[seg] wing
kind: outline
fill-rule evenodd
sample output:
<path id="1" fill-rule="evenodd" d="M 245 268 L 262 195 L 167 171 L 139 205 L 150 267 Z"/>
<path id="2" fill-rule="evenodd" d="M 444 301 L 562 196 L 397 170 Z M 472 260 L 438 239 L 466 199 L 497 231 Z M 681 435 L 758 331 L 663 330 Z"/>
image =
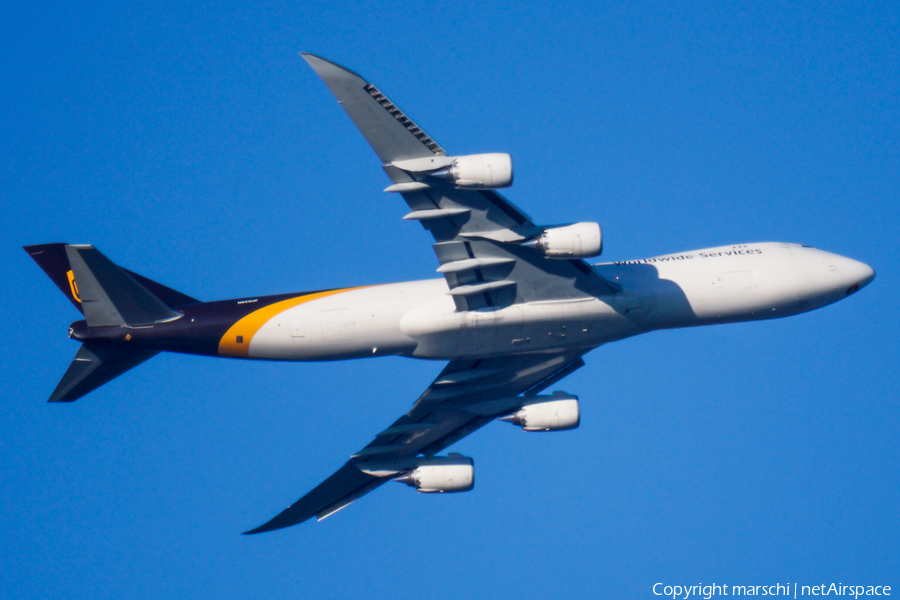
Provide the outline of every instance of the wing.
<path id="1" fill-rule="evenodd" d="M 412 211 L 403 219 L 419 221 L 435 238 L 434 250 L 441 265 L 438 269 L 446 278 L 458 310 L 468 310 L 531 301 L 569 299 L 612 294 L 620 290 L 619 286 L 601 277 L 583 260 L 550 260 L 520 243 L 542 233 L 543 229 L 532 222 L 531 218 L 494 190 L 457 189 L 453 184 L 424 174 L 454 162 L 441 147 L 376 87 L 355 73 L 318 56 L 304 53 L 304 57 L 333 93 L 379 157 L 392 183 L 385 191 L 400 192 Z"/>
<path id="2" fill-rule="evenodd" d="M 469 361 L 451 361 L 408 412 L 376 436 L 375 440 L 351 457 L 349 461 L 329 478 L 267 523 L 246 533 L 255 534 L 291 526 L 315 517 L 321 520 L 345 507 L 355 500 L 392 479 L 398 468 L 384 465 L 401 465 L 419 455 L 432 456 L 495 419 L 518 410 L 528 399 L 554 384 L 583 365 L 582 355 L 589 350 L 556 353 L 521 355 Z"/>

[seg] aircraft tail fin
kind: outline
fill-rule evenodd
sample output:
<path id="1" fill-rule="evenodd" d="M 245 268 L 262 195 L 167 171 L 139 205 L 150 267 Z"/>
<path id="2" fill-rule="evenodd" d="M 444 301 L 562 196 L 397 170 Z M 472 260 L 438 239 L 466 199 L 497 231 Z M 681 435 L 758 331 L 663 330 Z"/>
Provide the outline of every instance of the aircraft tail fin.
<path id="1" fill-rule="evenodd" d="M 156 355 L 157 351 L 145 349 L 129 348 L 87 342 L 80 347 L 72 362 L 48 400 L 50 402 L 71 402 L 83 396 Z"/>
<path id="2" fill-rule="evenodd" d="M 58 243 L 33 246 L 28 246 L 24 248 L 64 294 L 84 315 L 89 326 L 132 326 L 166 322 L 179 318 L 181 314 L 175 308 L 199 301 L 156 282 L 119 267 L 90 245 L 70 245 Z"/>
<path id="3" fill-rule="evenodd" d="M 62 243 L 52 243 L 39 245 L 25 246 L 24 249 L 60 290 L 80 312 L 84 312 L 80 302 L 74 280 L 74 274 L 72 270 L 65 250 L 66 244 Z"/>

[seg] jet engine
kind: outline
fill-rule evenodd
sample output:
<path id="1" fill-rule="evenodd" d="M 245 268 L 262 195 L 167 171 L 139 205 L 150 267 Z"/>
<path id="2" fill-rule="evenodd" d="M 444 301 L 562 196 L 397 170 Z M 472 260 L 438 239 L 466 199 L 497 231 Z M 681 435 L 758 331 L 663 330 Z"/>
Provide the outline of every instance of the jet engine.
<path id="1" fill-rule="evenodd" d="M 521 409 L 512 414 L 499 419 L 522 427 L 524 431 L 560 431 L 578 428 L 580 421 L 580 411 L 578 397 L 562 393 L 555 393 L 552 400 L 543 400 L 533 402 L 523 405 Z"/>
<path id="2" fill-rule="evenodd" d="M 419 459 L 415 468 L 394 479 L 394 481 L 405 483 L 422 493 L 436 493 L 465 492 L 474 488 L 474 464 L 472 459 L 456 453 L 451 453 L 446 457 L 435 457 Z"/>
<path id="3" fill-rule="evenodd" d="M 546 258 L 557 259 L 588 258 L 602 254 L 602 233 L 599 223 L 583 222 L 562 227 L 550 228 L 543 231 L 541 235 L 526 242 L 522 245 L 534 248 L 542 253 Z"/>
<path id="4" fill-rule="evenodd" d="M 453 157 L 453 161 L 449 166 L 427 174 L 433 177 L 439 177 L 453 183 L 457 188 L 474 189 L 496 189 L 510 187 L 513 182 L 513 167 L 510 155 L 501 153 L 490 153 Z"/>

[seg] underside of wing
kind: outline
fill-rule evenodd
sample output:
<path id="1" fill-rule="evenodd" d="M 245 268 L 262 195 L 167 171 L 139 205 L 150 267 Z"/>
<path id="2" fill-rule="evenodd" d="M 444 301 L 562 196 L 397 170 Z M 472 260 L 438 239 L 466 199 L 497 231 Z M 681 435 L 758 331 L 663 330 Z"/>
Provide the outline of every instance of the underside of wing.
<path id="1" fill-rule="evenodd" d="M 351 457 L 349 461 L 329 478 L 271 520 L 247 533 L 255 534 L 291 526 L 315 517 L 321 520 L 383 484 L 417 467 L 425 457 L 431 457 L 495 419 L 515 412 L 530 401 L 534 402 L 539 393 L 582 366 L 585 350 L 555 353 L 522 355 L 470 361 L 451 361 L 408 412 L 376 436 L 375 440 Z"/>
<path id="2" fill-rule="evenodd" d="M 457 311 L 477 311 L 483 321 L 493 311 L 519 303 L 578 300 L 617 293 L 618 286 L 602 278 L 583 261 L 569 256 L 591 256 L 603 246 L 598 224 L 590 224 L 565 231 L 535 225 L 531 218 L 495 190 L 512 184 L 512 162 L 507 154 L 450 156 L 374 85 L 353 72 L 313 54 L 302 55 L 323 80 L 377 154 L 392 183 L 386 191 L 400 193 L 412 211 L 403 218 L 420 222 L 434 237 L 434 249 Z M 558 430 L 578 426 L 577 398 L 561 393 L 549 397 L 536 395 L 584 364 L 582 358 L 591 346 L 469 360 L 452 360 L 407 413 L 377 435 L 372 442 L 352 456 L 337 472 L 267 523 L 247 533 L 259 533 L 293 525 L 316 516 L 321 520 L 391 479 L 402 481 L 423 492 L 466 491 L 473 483 L 473 461 L 458 455 L 440 457 L 435 455 L 496 418 L 506 419 L 528 430 Z M 420 475 L 442 472 L 446 481 L 433 478 L 424 484 Z M 557 230 L 557 237 L 546 237 L 549 230 Z"/>
<path id="3" fill-rule="evenodd" d="M 324 58 L 308 53 L 302 53 L 303 57 L 323 80 L 335 96 L 379 157 L 385 163 L 396 161 L 438 156 L 445 156 L 443 149 L 422 130 L 404 113 L 392 103 L 372 84 L 353 72 Z"/>
<path id="4" fill-rule="evenodd" d="M 352 71 L 313 54 L 303 54 L 306 60 L 327 85 L 382 161 L 382 166 L 392 183 L 385 191 L 400 193 L 411 210 L 403 219 L 418 221 L 435 237 L 434 250 L 440 262 L 439 272 L 445 276 L 458 310 L 470 310 L 537 301 L 594 297 L 618 293 L 619 286 L 603 278 L 578 256 L 579 248 L 588 247 L 573 235 L 572 258 L 547 258 L 547 254 L 536 250 L 536 242 L 548 228 L 536 225 L 530 217 L 495 190 L 512 184 L 512 162 L 507 154 L 451 156 L 371 83 Z M 598 226 L 594 249 L 603 248 Z"/>
<path id="5" fill-rule="evenodd" d="M 315 516 L 321 520 L 348 505 L 357 498 L 373 490 L 389 480 L 364 473 L 349 462 L 294 504 L 288 507 L 274 518 L 261 526 L 246 532 L 246 534 L 262 533 L 298 524 Z"/>

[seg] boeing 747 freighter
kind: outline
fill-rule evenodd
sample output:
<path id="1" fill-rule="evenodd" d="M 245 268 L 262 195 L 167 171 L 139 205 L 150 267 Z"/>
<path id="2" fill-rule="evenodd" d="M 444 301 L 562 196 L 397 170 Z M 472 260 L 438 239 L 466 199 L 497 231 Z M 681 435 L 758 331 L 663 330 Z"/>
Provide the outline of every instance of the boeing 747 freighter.
<path id="1" fill-rule="evenodd" d="M 474 486 L 473 459 L 443 450 L 496 418 L 534 432 L 572 429 L 579 425 L 579 398 L 564 392 L 543 393 L 584 364 L 583 357 L 598 346 L 655 330 L 779 318 L 810 311 L 844 299 L 872 281 L 876 273 L 866 264 L 818 249 L 790 243 L 748 243 L 615 263 L 589 264 L 603 249 L 602 232 L 597 222 L 541 226 L 496 191 L 513 183 L 512 159 L 506 154 L 450 155 L 373 85 L 349 70 L 312 54 L 303 54 L 376 152 L 391 183 L 384 191 L 399 194 L 411 209 L 404 219 L 419 222 L 433 237 L 440 279 L 203 302 L 117 266 L 91 245 L 46 244 L 24 248 L 85 317 L 69 326 L 69 336 L 82 344 L 49 401 L 72 402 L 163 351 L 247 359 L 318 361 L 395 355 L 448 362 L 445 368 L 408 411 L 356 453 L 330 477 L 271 520 L 247 533 L 259 533 L 327 517 L 388 481 L 397 481 L 428 493 L 468 491 Z"/>

